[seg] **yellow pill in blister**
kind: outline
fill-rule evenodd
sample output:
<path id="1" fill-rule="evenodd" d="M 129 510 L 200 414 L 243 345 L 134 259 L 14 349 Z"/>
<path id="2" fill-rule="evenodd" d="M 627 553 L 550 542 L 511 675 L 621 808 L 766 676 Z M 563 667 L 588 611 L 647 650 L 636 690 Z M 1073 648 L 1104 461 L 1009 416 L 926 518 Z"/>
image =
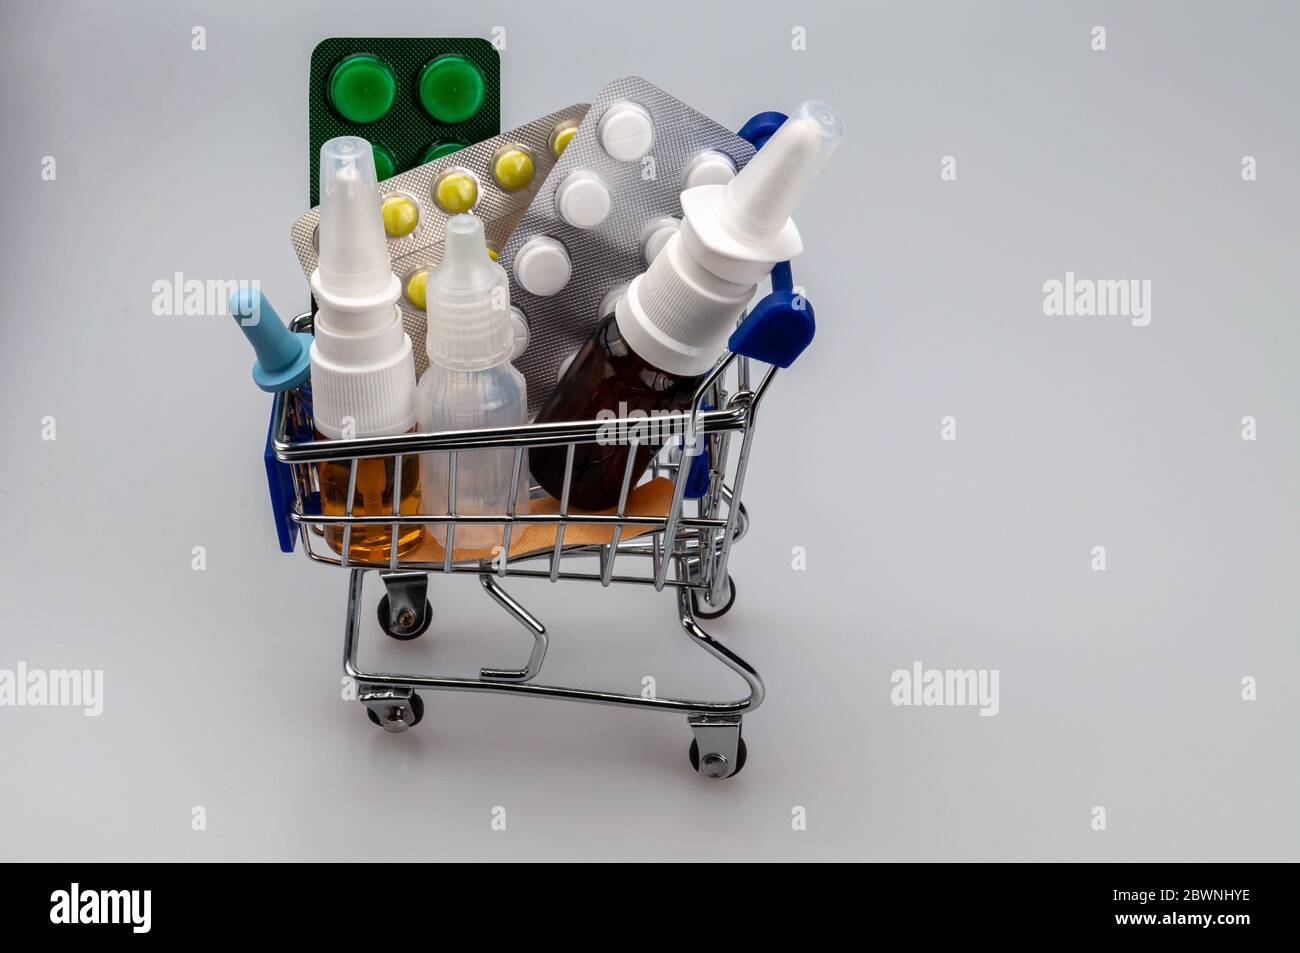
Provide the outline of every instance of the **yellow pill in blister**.
<path id="1" fill-rule="evenodd" d="M 497 261 L 499 257 L 499 250 L 492 242 L 487 242 L 486 245 L 487 253 L 492 261 Z"/>
<path id="2" fill-rule="evenodd" d="M 426 291 L 428 271 L 422 270 L 414 273 L 406 280 L 405 292 L 408 300 L 420 310 L 426 310 Z"/>
<path id="3" fill-rule="evenodd" d="M 524 149 L 517 147 L 510 147 L 499 154 L 495 159 L 493 165 L 493 175 L 498 184 L 505 190 L 514 191 L 526 188 L 532 181 L 534 174 L 534 164 L 531 155 Z"/>
<path id="4" fill-rule="evenodd" d="M 572 125 L 557 130 L 551 137 L 551 150 L 555 158 L 559 158 L 572 139 L 577 129 L 577 125 Z"/>
<path id="5" fill-rule="evenodd" d="M 436 181 L 433 191 L 434 197 L 439 207 L 450 214 L 458 214 L 468 212 L 476 203 L 478 196 L 478 185 L 473 176 L 463 171 L 447 171 Z"/>
<path id="6" fill-rule="evenodd" d="M 411 198 L 401 195 L 393 195 L 385 199 L 380 207 L 386 234 L 391 238 L 405 237 L 415 230 L 419 216 L 418 206 Z"/>

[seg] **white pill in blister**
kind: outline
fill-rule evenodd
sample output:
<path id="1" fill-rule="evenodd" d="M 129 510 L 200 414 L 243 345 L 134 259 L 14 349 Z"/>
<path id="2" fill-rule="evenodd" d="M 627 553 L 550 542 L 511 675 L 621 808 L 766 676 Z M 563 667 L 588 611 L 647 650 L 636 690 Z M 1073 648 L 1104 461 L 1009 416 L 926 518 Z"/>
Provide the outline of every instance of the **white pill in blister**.
<path id="1" fill-rule="evenodd" d="M 544 236 L 535 236 L 524 243 L 515 256 L 512 267 L 514 276 L 522 288 L 529 293 L 543 297 L 556 294 L 568 284 L 571 274 L 571 263 L 567 250 L 558 240 Z"/>
<path id="2" fill-rule="evenodd" d="M 513 334 L 513 348 L 511 356 L 512 361 L 518 359 L 527 348 L 529 341 L 529 327 L 525 316 L 519 308 L 512 305 L 510 310 Z"/>
<path id="3" fill-rule="evenodd" d="M 707 150 L 697 155 L 688 162 L 683 171 L 683 190 L 704 185 L 725 184 L 735 177 L 737 172 L 734 162 L 727 154 L 713 150 Z"/>
<path id="4" fill-rule="evenodd" d="M 585 229 L 597 226 L 608 216 L 611 204 L 611 196 L 608 186 L 597 174 L 579 169 L 569 174 L 559 186 L 555 194 L 556 211 L 564 221 L 576 228 Z"/>
<path id="5" fill-rule="evenodd" d="M 641 246 L 645 263 L 648 265 L 653 262 L 671 237 L 680 227 L 680 220 L 670 216 L 663 216 L 650 221 L 641 232 Z"/>
<path id="6" fill-rule="evenodd" d="M 610 314 L 614 312 L 619 300 L 624 296 L 630 283 L 622 283 L 611 289 L 602 299 L 597 313 L 602 319 Z"/>
<path id="7" fill-rule="evenodd" d="M 614 159 L 624 162 L 636 161 L 649 153 L 653 140 L 653 122 L 647 110 L 636 103 L 624 101 L 611 105 L 601 117 L 597 129 L 597 138 L 602 148 Z"/>

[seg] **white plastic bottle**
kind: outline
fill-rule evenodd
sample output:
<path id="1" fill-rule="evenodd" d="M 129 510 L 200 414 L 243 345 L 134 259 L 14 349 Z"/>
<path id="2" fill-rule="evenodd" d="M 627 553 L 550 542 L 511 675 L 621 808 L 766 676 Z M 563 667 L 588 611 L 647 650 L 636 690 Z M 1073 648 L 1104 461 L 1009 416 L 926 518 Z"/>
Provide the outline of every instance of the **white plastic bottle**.
<path id="1" fill-rule="evenodd" d="M 401 284 L 393 273 L 380 211 L 380 198 L 371 145 L 361 137 L 332 138 L 322 145 L 320 157 L 320 189 L 319 262 L 309 281 L 318 306 L 310 358 L 314 427 L 326 439 L 393 436 L 415 429 L 415 374 L 411 343 L 396 305 Z M 412 515 L 420 510 L 419 475 L 414 459 L 405 463 L 399 477 L 393 457 L 359 460 L 354 481 L 348 460 L 317 464 L 323 514 L 344 516 L 351 493 L 353 517 L 392 515 L 395 496 L 400 513 Z M 387 562 L 392 554 L 392 536 L 388 525 L 357 525 L 347 534 L 350 559 Z M 417 523 L 404 526 L 397 536 L 397 556 L 405 555 L 417 546 L 424 532 Z M 325 539 L 336 552 L 342 552 L 344 530 L 336 524 L 326 526 Z"/>
<path id="2" fill-rule="evenodd" d="M 489 257 L 481 220 L 471 215 L 456 215 L 446 223 L 442 262 L 428 276 L 426 287 L 428 367 L 419 381 L 416 402 L 419 431 L 429 433 L 524 425 L 527 405 L 524 377 L 510 363 L 514 341 L 507 277 L 504 269 Z M 456 461 L 454 515 L 507 514 L 514 466 L 513 449 L 459 451 Z M 450 453 L 422 454 L 422 481 L 425 513 L 446 515 L 450 479 Z M 461 524 L 454 529 L 453 546 L 458 549 L 488 549 L 502 544 L 504 524 Z M 527 514 L 529 477 L 526 451 L 521 460 L 516 514 Z M 434 524 L 431 531 L 440 544 L 446 546 L 447 524 Z"/>

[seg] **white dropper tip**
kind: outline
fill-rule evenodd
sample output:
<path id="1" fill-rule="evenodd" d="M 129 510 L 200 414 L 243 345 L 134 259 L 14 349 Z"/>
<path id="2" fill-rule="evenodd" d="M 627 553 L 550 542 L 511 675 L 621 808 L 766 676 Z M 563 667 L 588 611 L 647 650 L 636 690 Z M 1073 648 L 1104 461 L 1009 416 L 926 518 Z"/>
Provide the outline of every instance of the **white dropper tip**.
<path id="1" fill-rule="evenodd" d="M 482 220 L 472 215 L 462 214 L 449 218 L 444 230 L 444 253 L 437 270 L 437 283 L 447 290 L 484 291 L 492 286 L 498 274 L 488 253 Z"/>
<path id="2" fill-rule="evenodd" d="M 439 264 L 428 276 L 425 289 L 427 320 L 426 349 L 431 362 L 446 367 L 461 370 L 483 369 L 507 361 L 513 350 L 514 331 L 511 319 L 507 276 L 502 266 L 492 260 L 488 254 L 482 219 L 468 214 L 451 216 L 445 227 L 443 255 Z"/>
<path id="3" fill-rule="evenodd" d="M 321 196 L 318 265 L 321 286 L 327 293 L 352 298 L 364 298 L 383 293 L 393 280 L 387 241 L 383 228 L 378 183 L 371 145 L 362 137 L 344 136 L 328 140 L 321 146 L 319 183 Z"/>
<path id="4" fill-rule="evenodd" d="M 726 184 L 724 200 L 720 204 L 719 213 L 724 229 L 736 240 L 755 247 L 764 247 L 781 232 L 805 193 L 843 137 L 844 127 L 842 117 L 833 107 L 822 101 L 808 99 L 778 129 L 738 175 Z"/>

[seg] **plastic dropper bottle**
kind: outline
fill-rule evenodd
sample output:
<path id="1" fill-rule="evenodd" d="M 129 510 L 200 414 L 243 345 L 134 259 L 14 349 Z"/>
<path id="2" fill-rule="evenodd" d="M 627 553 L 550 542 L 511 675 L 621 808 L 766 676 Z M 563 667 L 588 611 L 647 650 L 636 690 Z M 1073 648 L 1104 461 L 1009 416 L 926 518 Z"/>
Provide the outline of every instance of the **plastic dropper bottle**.
<path id="1" fill-rule="evenodd" d="M 787 119 L 743 170 L 726 184 L 704 185 L 682 192 L 683 223 L 644 273 L 633 280 L 612 314 L 605 316 L 569 366 L 536 419 L 540 422 L 599 419 L 688 409 L 697 387 L 715 364 L 759 283 L 777 263 L 798 256 L 803 242 L 790 215 L 843 136 L 843 121 L 836 110 L 824 102 L 806 101 Z M 627 441 L 579 445 L 575 451 L 569 499 L 579 507 L 599 510 L 617 506 L 629 449 Z M 540 447 L 531 452 L 532 475 L 547 492 L 558 498 L 563 491 L 566 448 Z M 637 446 L 632 481 L 637 481 L 664 441 L 643 441 Z"/>
<path id="2" fill-rule="evenodd" d="M 506 272 L 488 254 L 482 220 L 463 213 L 447 220 L 441 263 L 428 276 L 426 287 L 428 368 L 421 377 L 416 399 L 419 431 L 429 433 L 524 425 L 527 404 L 524 377 L 509 363 L 515 344 Z M 460 450 L 456 458 L 454 515 L 506 515 L 514 473 L 513 449 Z M 449 513 L 450 453 L 422 454 L 425 512 L 436 515 Z M 454 531 L 453 546 L 459 549 L 489 549 L 502 543 L 504 524 L 459 524 Z M 528 513 L 528 457 L 521 457 L 515 513 Z M 432 524 L 432 534 L 445 547 L 448 524 Z"/>
<path id="3" fill-rule="evenodd" d="M 380 209 L 380 197 L 371 146 L 364 138 L 348 136 L 330 139 L 321 146 L 320 183 L 319 261 L 309 281 L 319 309 L 314 321 L 315 337 L 310 351 L 314 427 L 320 439 L 383 437 L 412 431 L 415 427 L 415 375 L 411 343 L 396 305 L 401 284 L 392 271 Z M 395 497 L 401 514 L 418 514 L 420 503 L 418 458 L 404 459 L 400 478 L 393 457 L 357 460 L 352 516 L 392 515 Z M 318 464 L 322 514 L 329 516 L 346 515 L 352 461 L 337 461 Z M 353 525 L 347 545 L 350 560 L 388 562 L 392 554 L 392 532 L 388 525 Z M 419 543 L 424 531 L 419 525 L 400 527 L 396 542 L 397 556 L 407 555 Z M 343 553 L 343 527 L 326 525 L 325 540 L 336 552 Z"/>

